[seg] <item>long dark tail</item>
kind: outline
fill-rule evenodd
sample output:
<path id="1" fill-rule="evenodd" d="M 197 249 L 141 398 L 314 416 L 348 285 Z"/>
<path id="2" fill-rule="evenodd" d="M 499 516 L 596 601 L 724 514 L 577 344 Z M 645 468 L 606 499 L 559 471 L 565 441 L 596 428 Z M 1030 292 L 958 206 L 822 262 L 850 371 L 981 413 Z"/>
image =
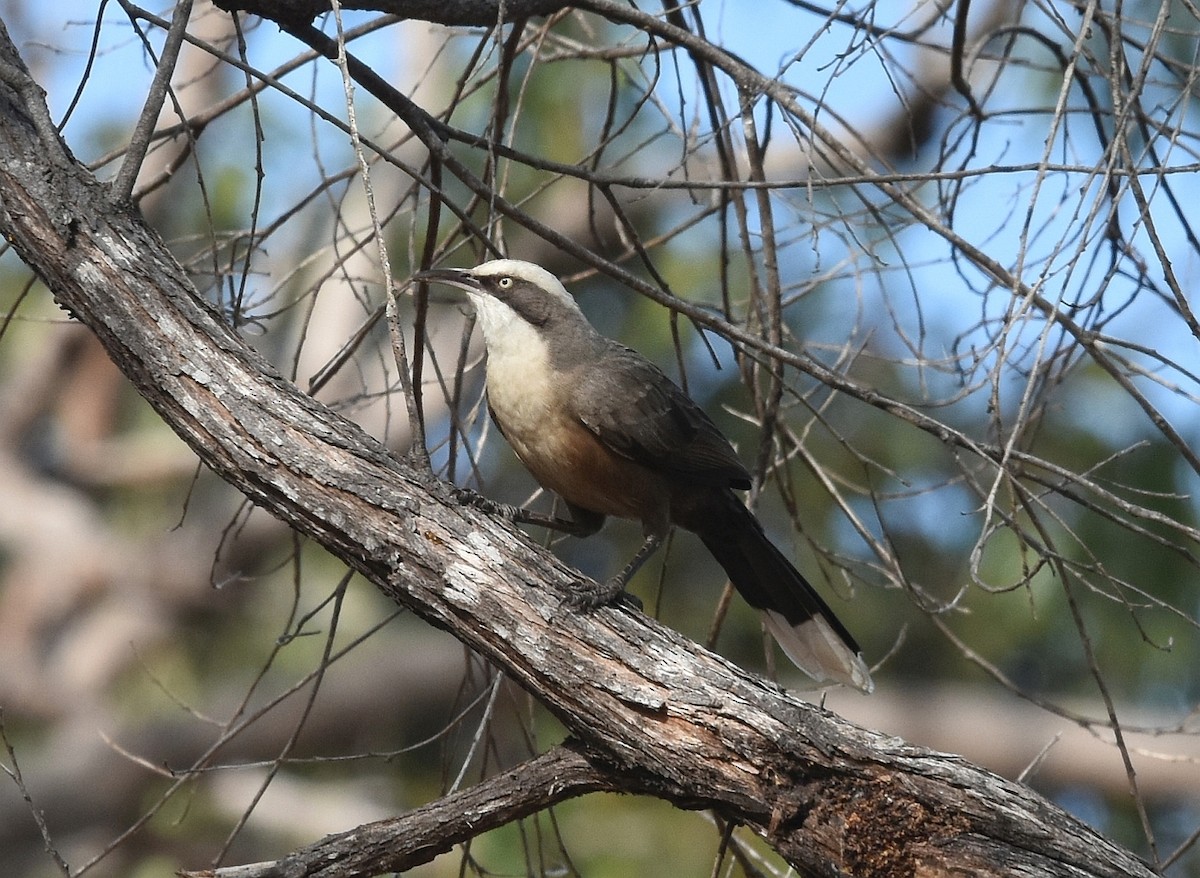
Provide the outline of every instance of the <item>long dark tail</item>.
<path id="1" fill-rule="evenodd" d="M 868 693 L 873 690 L 873 683 L 855 640 L 816 591 L 766 535 L 758 521 L 731 490 L 718 491 L 703 522 L 693 528 L 748 603 L 763 612 L 767 627 L 796 666 L 817 681 L 843 683 Z"/>

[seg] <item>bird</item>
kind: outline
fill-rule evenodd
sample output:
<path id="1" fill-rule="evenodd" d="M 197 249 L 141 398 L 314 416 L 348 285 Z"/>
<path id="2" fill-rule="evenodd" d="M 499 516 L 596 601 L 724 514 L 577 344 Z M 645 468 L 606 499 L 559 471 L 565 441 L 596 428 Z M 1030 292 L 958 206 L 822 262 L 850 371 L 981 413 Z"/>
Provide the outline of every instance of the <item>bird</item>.
<path id="1" fill-rule="evenodd" d="M 772 541 L 735 491 L 751 488 L 751 476 L 726 437 L 701 407 L 661 370 L 637 352 L 598 332 L 555 274 L 536 264 L 513 259 L 494 259 L 470 269 L 438 268 L 414 274 L 413 281 L 444 284 L 465 291 L 476 315 L 486 349 L 486 392 L 491 418 L 536 482 L 561 497 L 571 518 L 553 518 L 527 514 L 521 518 L 582 537 L 597 533 L 608 515 L 640 522 L 645 539 L 633 559 L 613 579 L 575 597 L 579 607 L 593 607 L 623 598 L 629 580 L 675 525 L 697 534 L 744 600 L 763 613 L 765 625 L 794 664 L 819 684 L 840 683 L 869 694 L 874 684 L 856 641 L 818 593 Z M 493 503 L 518 515 L 526 511 Z"/>

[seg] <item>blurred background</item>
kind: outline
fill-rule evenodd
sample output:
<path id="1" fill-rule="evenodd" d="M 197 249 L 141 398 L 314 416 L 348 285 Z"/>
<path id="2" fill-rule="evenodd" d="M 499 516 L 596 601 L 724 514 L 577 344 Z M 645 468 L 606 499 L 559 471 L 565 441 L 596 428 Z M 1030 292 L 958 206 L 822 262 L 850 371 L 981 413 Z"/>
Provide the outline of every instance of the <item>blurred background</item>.
<path id="1" fill-rule="evenodd" d="M 516 210 L 505 213 L 445 167 L 360 83 L 352 101 L 393 276 L 401 285 L 423 260 L 466 267 L 489 257 L 480 240 L 560 274 L 599 328 L 652 358 L 707 408 L 757 476 L 753 500 L 769 531 L 827 597 L 876 667 L 877 693 L 811 693 L 848 719 L 1017 777 L 1173 876 L 1200 876 L 1200 577 L 1197 572 L 1200 333 L 1193 292 L 1200 269 L 1196 9 L 1178 2 L 807 3 L 706 1 L 686 8 L 646 6 L 670 32 L 573 9 L 499 28 L 345 12 L 340 23 L 350 52 L 452 130 L 452 155 Z M 552 717 L 451 638 L 406 614 L 212 476 L 139 399 L 87 334 L 8 251 L 0 259 L 0 703 L 7 777 L 0 777 L 0 849 L 7 876 L 77 875 L 144 876 L 273 858 L 325 834 L 395 814 L 517 763 L 563 737 Z M 386 284 L 337 68 L 274 23 L 196 3 L 155 142 L 140 172 L 136 202 L 216 308 L 296 383 L 403 452 L 413 442 L 380 308 Z M 728 851 L 712 818 L 649 800 L 590 795 L 448 853 L 413 874 L 785 875 L 766 845 L 739 831 Z M 0 12 L 73 152 L 103 179 L 114 177 L 144 103 L 172 5 L 2 1 Z M 430 301 L 401 296 L 435 465 L 442 476 L 507 501 L 551 508 L 486 419 L 480 342 L 462 302 L 438 290 Z M 805 688 L 739 598 L 721 612 L 722 573 L 692 537 L 679 533 L 634 581 L 648 611 L 748 668 Z M 784 352 L 747 351 L 598 272 L 539 233 L 541 222 L 596 256 Z M 611 576 L 641 541 L 637 525 L 615 521 L 588 541 L 529 534 L 593 577 Z M 770 99 L 680 49 L 679 31 L 723 49 L 773 82 Z"/>

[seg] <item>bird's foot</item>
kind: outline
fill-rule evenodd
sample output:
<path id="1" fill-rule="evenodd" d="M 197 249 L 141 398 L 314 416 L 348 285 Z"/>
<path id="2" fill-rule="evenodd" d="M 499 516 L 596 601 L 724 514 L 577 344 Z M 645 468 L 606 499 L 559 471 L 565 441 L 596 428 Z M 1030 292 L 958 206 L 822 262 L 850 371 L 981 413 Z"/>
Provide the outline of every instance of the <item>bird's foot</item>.
<path id="1" fill-rule="evenodd" d="M 490 499 L 472 489 L 455 486 L 451 486 L 450 491 L 454 499 L 461 505 L 474 507 L 487 514 L 502 518 L 509 521 L 519 521 L 523 510 L 515 506 Z"/>
<path id="2" fill-rule="evenodd" d="M 453 497 L 459 504 L 472 506 L 490 515 L 517 524 L 529 524 L 576 536 L 587 536 L 596 531 L 603 520 L 603 515 L 596 519 L 586 518 L 580 521 L 549 516 L 528 510 L 522 507 L 490 499 L 470 489 L 456 486 L 450 488 Z"/>
<path id="3" fill-rule="evenodd" d="M 586 611 L 602 606 L 621 605 L 640 611 L 644 606 L 639 598 L 625 590 L 626 582 L 618 576 L 605 582 L 589 582 L 577 584 L 565 601 L 566 605 L 573 610 Z"/>

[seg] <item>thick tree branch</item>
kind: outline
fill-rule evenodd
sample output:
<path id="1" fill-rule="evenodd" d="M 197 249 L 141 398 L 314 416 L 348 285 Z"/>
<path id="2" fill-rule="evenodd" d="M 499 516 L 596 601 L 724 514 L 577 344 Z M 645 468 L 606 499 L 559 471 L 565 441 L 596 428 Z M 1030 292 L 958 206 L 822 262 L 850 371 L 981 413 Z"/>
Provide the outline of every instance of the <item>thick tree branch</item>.
<path id="1" fill-rule="evenodd" d="M 380 442 L 302 393 L 242 341 L 200 297 L 161 239 L 32 121 L 46 111 L 35 91 L 6 76 L 0 88 L 0 230 L 64 306 L 91 328 L 115 362 L 162 417 L 212 469 L 249 498 L 346 561 L 388 595 L 476 649 L 544 702 L 600 760 L 641 789 L 685 806 L 714 808 L 725 819 L 753 827 L 805 875 L 1037 874 L 1047 876 L 1150 876 L 1146 866 L 1031 791 L 953 757 L 921 750 L 862 729 L 779 691 L 637 612 L 612 607 L 583 615 L 565 610 L 562 598 L 579 577 L 511 527 L 455 503 L 440 484 L 389 455 Z M 0 27 L 0 66 L 24 71 L 19 56 Z"/>

